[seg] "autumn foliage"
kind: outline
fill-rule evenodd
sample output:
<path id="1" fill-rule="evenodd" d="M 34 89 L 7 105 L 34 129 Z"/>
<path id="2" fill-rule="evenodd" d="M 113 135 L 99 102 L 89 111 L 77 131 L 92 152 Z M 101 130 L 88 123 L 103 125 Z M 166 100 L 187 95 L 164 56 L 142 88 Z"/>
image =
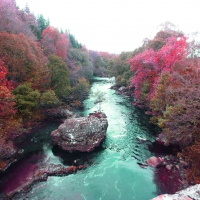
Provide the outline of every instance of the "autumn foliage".
<path id="1" fill-rule="evenodd" d="M 200 103 L 199 99 L 200 89 L 200 71 L 199 59 L 191 57 L 192 45 L 187 43 L 187 38 L 182 35 L 178 34 L 171 36 L 171 34 L 165 34 L 166 37 L 159 39 L 157 38 L 149 42 L 145 46 L 144 51 L 136 55 L 131 59 L 129 61 L 133 75 L 131 82 L 130 87 L 134 89 L 133 96 L 135 100 L 134 105 L 145 108 L 151 116 L 151 122 L 157 125 L 161 128 L 161 132 L 157 138 L 166 145 L 179 145 L 184 151 L 178 155 L 189 163 L 191 167 L 187 174 L 187 180 L 193 183 L 200 183 L 199 159 L 200 137 Z"/>
<path id="2" fill-rule="evenodd" d="M 5 57 L 5 63 L 7 67 L 8 72 L 7 76 L 8 80 L 12 80 L 13 82 L 22 83 L 26 81 L 34 83 L 36 78 L 39 74 L 37 74 L 38 70 L 39 70 L 44 66 L 47 61 L 40 46 L 37 42 L 21 33 L 19 34 L 13 34 L 5 32 L 0 32 L 0 55 Z"/>
<path id="3" fill-rule="evenodd" d="M 158 51 L 157 52 L 152 49 L 148 50 L 145 51 L 137 55 L 133 58 L 129 60 L 130 65 L 131 63 L 131 68 L 130 68 L 134 73 L 134 75 L 131 81 L 131 87 L 134 87 L 134 91 L 133 96 L 136 100 L 136 104 L 143 106 L 148 106 L 148 103 L 150 99 L 154 96 L 155 90 L 158 83 L 158 81 L 162 73 L 167 72 L 171 73 L 174 63 L 181 60 L 185 55 L 186 51 L 186 38 L 184 37 L 180 38 L 173 37 L 169 38 L 166 44 Z"/>
<path id="4" fill-rule="evenodd" d="M 158 32 L 152 40 L 145 39 L 143 45 L 132 52 L 123 52 L 119 55 L 115 55 L 104 52 L 89 51 L 86 47 L 78 42 L 73 35 L 67 32 L 60 31 L 56 28 L 51 26 L 48 20 L 44 19 L 42 14 L 38 18 L 31 14 L 28 6 L 23 10 L 19 10 L 16 6 L 15 0 L 0 0 L 0 58 L 0 146 L 1 144 L 1 138 L 8 139 L 9 134 L 20 131 L 19 128 L 23 126 L 29 128 L 32 120 L 40 120 L 40 109 L 53 108 L 63 105 L 71 99 L 73 107 L 80 106 L 82 101 L 86 98 L 89 91 L 89 80 L 93 75 L 102 76 L 115 76 L 117 81 L 117 86 L 126 86 L 130 83 L 130 87 L 134 101 L 134 105 L 144 108 L 151 117 L 151 122 L 160 127 L 162 133 L 157 137 L 166 145 L 179 145 L 184 151 L 179 155 L 191 164 L 192 170 L 187 175 L 188 180 L 194 183 L 200 183 L 199 159 L 200 153 L 200 100 L 200 66 L 198 56 L 194 60 L 195 52 L 199 50 L 199 46 L 194 42 L 189 43 L 183 33 L 166 28 Z"/>
<path id="5" fill-rule="evenodd" d="M 64 59 L 66 58 L 67 51 L 69 43 L 69 38 L 67 34 L 61 34 L 56 28 L 49 26 L 47 28 L 43 30 L 42 35 L 41 43 L 43 44 L 44 48 L 44 52 L 46 56 L 48 56 L 52 54 L 54 54 Z"/>
<path id="6" fill-rule="evenodd" d="M 28 18 L 30 19 L 31 15 L 32 17 L 31 21 L 29 20 L 26 21 L 23 18 L 22 12 L 18 10 L 18 9 L 16 6 L 15 0 L 1 0 L 0 3 L 0 17 L 1 21 L 0 26 L 0 32 L 4 31 L 10 33 L 17 34 L 22 33 L 27 36 L 33 38 L 35 38 L 35 36 L 30 27 L 30 25 L 31 25 L 35 24 L 35 22 L 32 15 L 29 13 L 29 15 L 27 15 L 25 19 L 29 19 Z M 30 24 L 29 21 L 30 22 L 32 23 Z"/>
<path id="7" fill-rule="evenodd" d="M 2 59 L 0 59 L 0 137 L 4 137 L 7 132 L 9 132 L 11 128 L 8 126 L 11 126 L 13 122 L 13 115 L 14 115 L 16 111 L 14 107 L 15 105 L 15 103 L 13 101 L 13 96 L 11 92 L 13 88 L 11 82 L 9 82 L 6 78 L 7 70 Z"/>

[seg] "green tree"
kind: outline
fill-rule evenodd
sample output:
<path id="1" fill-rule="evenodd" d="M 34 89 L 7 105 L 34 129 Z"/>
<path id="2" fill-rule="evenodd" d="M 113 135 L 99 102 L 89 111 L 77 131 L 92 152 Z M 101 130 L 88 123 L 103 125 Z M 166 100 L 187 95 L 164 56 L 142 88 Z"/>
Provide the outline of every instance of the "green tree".
<path id="1" fill-rule="evenodd" d="M 25 83 L 21 85 L 20 85 L 15 89 L 11 92 L 14 94 L 14 99 L 16 103 L 17 113 L 23 120 L 32 118 L 35 113 L 33 113 L 37 110 L 39 103 L 40 94 L 38 90 L 33 90 L 30 83 Z"/>
<path id="2" fill-rule="evenodd" d="M 49 67 L 51 75 L 51 86 L 53 89 L 57 97 L 61 99 L 65 99 L 69 94 L 70 90 L 70 86 L 69 77 L 70 73 L 68 68 L 66 64 L 62 60 L 60 57 L 54 55 L 50 55 L 52 56 L 49 56 L 49 63 L 47 66 Z"/>
<path id="3" fill-rule="evenodd" d="M 48 18 L 47 21 L 41 13 L 39 16 L 38 14 L 37 21 L 38 25 L 38 29 L 39 29 L 37 34 L 37 38 L 40 40 L 42 36 L 42 31 L 48 27 L 49 25 L 50 27 L 50 23 Z"/>
<path id="4" fill-rule="evenodd" d="M 89 83 L 85 78 L 80 78 L 78 81 L 78 82 L 74 88 L 74 94 L 75 94 L 77 99 L 80 101 L 82 101 L 88 96 L 90 84 Z"/>
<path id="5" fill-rule="evenodd" d="M 70 33 L 68 33 L 69 35 L 70 43 L 72 47 L 78 49 L 82 48 L 82 45 L 79 43 L 78 42 L 75 38 L 75 36 Z"/>
<path id="6" fill-rule="evenodd" d="M 105 96 L 105 92 L 102 92 L 98 90 L 91 95 L 94 96 L 96 100 L 93 102 L 96 104 L 98 104 L 98 112 L 101 112 L 102 111 L 101 107 L 101 103 L 105 100 L 106 100 Z"/>
<path id="7" fill-rule="evenodd" d="M 53 107 L 57 107 L 55 106 L 59 105 L 59 100 L 56 95 L 54 91 L 52 90 L 48 90 L 42 94 L 40 99 L 40 103 L 42 107 L 50 108 Z"/>

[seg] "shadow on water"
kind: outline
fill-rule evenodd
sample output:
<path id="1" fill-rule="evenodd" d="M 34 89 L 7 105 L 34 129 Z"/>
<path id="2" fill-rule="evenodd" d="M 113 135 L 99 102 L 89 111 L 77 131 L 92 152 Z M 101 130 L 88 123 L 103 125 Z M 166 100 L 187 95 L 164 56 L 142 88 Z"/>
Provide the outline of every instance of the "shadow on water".
<path id="1" fill-rule="evenodd" d="M 55 146 L 52 148 L 52 152 L 54 156 L 58 157 L 61 163 L 66 166 L 76 165 L 80 165 L 91 166 L 94 162 L 93 158 L 97 159 L 98 155 L 100 155 L 105 149 L 102 144 L 102 146 L 97 147 L 93 152 L 76 152 L 70 153 L 65 151 L 61 149 L 57 146 Z"/>

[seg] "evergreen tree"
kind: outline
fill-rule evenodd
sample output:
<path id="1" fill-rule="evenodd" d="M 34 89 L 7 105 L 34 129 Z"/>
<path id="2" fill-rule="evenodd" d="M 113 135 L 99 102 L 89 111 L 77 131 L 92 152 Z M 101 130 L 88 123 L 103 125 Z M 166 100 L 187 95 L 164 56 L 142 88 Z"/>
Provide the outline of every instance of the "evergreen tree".
<path id="1" fill-rule="evenodd" d="M 42 31 L 48 27 L 49 25 L 50 27 L 50 23 L 48 18 L 47 21 L 42 14 L 40 14 L 37 19 L 39 31 L 38 30 L 38 35 L 37 36 L 39 40 L 41 39 L 42 35 Z"/>
<path id="2" fill-rule="evenodd" d="M 61 99 L 64 99 L 69 95 L 70 89 L 69 75 L 70 73 L 68 68 L 66 64 L 62 60 L 60 57 L 54 55 L 50 55 L 52 56 L 49 56 L 49 61 L 50 61 L 48 65 L 47 65 L 49 68 L 51 72 L 51 86 L 53 89 L 57 97 Z"/>

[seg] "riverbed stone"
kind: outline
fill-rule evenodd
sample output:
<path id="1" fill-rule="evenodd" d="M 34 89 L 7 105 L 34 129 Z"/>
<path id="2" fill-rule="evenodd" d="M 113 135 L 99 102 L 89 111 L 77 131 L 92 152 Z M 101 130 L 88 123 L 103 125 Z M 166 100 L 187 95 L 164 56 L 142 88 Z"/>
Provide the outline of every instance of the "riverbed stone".
<path id="1" fill-rule="evenodd" d="M 149 158 L 146 160 L 146 163 L 150 166 L 155 168 L 161 166 L 164 161 L 161 157 L 157 157 L 153 156 Z"/>
<path id="2" fill-rule="evenodd" d="M 106 117 L 105 113 L 100 112 L 93 113 L 86 117 L 74 118 L 70 119 L 66 119 L 63 124 L 60 125 L 57 130 L 53 131 L 51 134 L 52 140 L 53 138 L 53 143 L 57 145 L 62 149 L 71 152 L 77 151 L 84 152 L 88 152 L 92 151 L 95 147 L 99 146 L 103 140 L 105 138 L 108 125 L 107 117 Z"/>

